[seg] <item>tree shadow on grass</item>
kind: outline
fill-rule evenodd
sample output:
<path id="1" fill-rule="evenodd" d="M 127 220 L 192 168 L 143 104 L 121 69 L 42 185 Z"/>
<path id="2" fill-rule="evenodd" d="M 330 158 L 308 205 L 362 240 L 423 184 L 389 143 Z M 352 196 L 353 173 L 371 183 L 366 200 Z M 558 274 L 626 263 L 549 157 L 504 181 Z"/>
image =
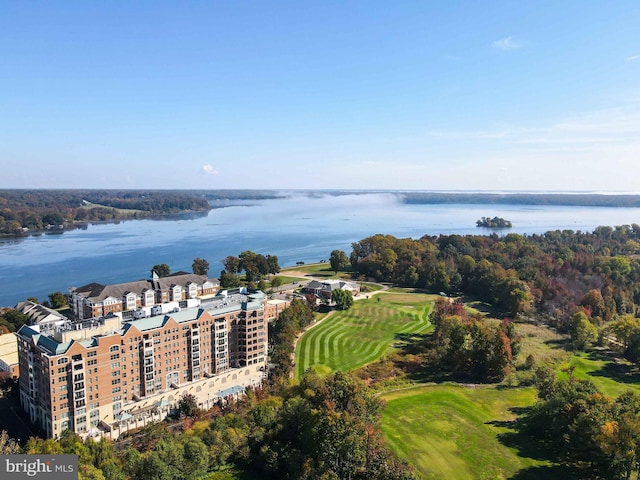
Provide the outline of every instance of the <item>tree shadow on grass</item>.
<path id="1" fill-rule="evenodd" d="M 559 338 L 561 339 L 553 339 L 544 341 L 543 343 L 548 346 L 552 348 L 566 350 L 564 351 L 569 351 L 574 350 L 570 339 Z"/>
<path id="2" fill-rule="evenodd" d="M 550 461 L 555 463 L 559 462 L 558 452 L 554 449 L 552 444 L 540 438 L 525 430 L 522 421 L 527 415 L 531 411 L 532 407 L 513 407 L 508 410 L 517 416 L 517 419 L 509 421 L 494 420 L 485 423 L 487 424 L 508 429 L 507 431 L 498 434 L 497 437 L 500 443 L 517 451 L 519 457 Z"/>
<path id="3" fill-rule="evenodd" d="M 637 366 L 627 363 L 617 362 L 613 352 L 601 351 L 593 351 L 589 353 L 588 358 L 595 361 L 606 361 L 605 365 L 598 370 L 589 373 L 592 376 L 596 376 L 609 378 L 619 383 L 634 384 L 640 383 L 640 372 Z"/>
<path id="4" fill-rule="evenodd" d="M 515 449 L 520 457 L 556 462 L 560 460 L 551 445 L 545 442 L 517 429 L 517 422 L 497 422 L 496 426 L 502 426 L 506 428 L 510 428 L 510 431 L 504 432 L 497 435 L 499 442 L 508 447 Z M 492 421 L 487 423 L 494 424 Z"/>
<path id="5" fill-rule="evenodd" d="M 410 380 L 419 383 L 451 381 L 457 380 L 450 371 L 440 368 L 432 359 L 430 353 L 432 352 L 431 337 L 431 333 L 396 333 L 394 337 L 394 346 L 400 350 L 400 354 L 395 358 L 394 362 L 396 366 L 405 373 Z"/>
<path id="6" fill-rule="evenodd" d="M 464 305 L 467 305 L 483 314 L 490 316 L 497 317 L 501 316 L 501 312 L 494 306 L 488 303 L 483 302 L 476 297 L 469 295 L 464 294 L 460 298 Z"/>
<path id="7" fill-rule="evenodd" d="M 496 420 L 485 423 L 508 430 L 498 434 L 497 438 L 500 443 L 509 448 L 514 449 L 519 457 L 548 462 L 552 465 L 543 465 L 524 468 L 508 479 L 511 480 L 544 480 L 551 479 L 576 480 L 590 478 L 586 472 L 563 465 L 560 453 L 551 442 L 546 441 L 523 429 L 522 419 L 533 407 L 514 407 L 509 410 L 518 416 L 517 420 L 507 421 Z"/>
<path id="8" fill-rule="evenodd" d="M 310 273 L 305 274 L 305 277 L 325 278 L 328 278 L 333 276 L 333 272 L 328 273 L 324 273 L 320 271 L 316 272 Z"/>
<path id="9" fill-rule="evenodd" d="M 394 347 L 401 349 L 404 354 L 413 354 L 424 353 L 426 346 L 426 342 L 430 334 L 410 333 L 396 333 L 394 336 Z"/>
<path id="10" fill-rule="evenodd" d="M 549 480 L 553 479 L 574 480 L 591 478 L 582 473 L 568 467 L 560 465 L 553 465 L 551 466 L 536 466 L 523 469 L 513 476 L 509 477 L 509 480 Z"/>

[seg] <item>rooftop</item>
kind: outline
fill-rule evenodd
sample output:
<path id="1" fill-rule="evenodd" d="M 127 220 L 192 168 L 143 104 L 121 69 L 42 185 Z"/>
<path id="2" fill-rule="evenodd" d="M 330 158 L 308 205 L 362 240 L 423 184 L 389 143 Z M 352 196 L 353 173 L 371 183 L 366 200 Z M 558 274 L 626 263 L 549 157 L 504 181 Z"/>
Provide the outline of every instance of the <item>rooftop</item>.
<path id="1" fill-rule="evenodd" d="M 117 315 L 112 315 L 99 319 L 94 319 L 81 322 L 67 322 L 52 328 L 42 328 L 36 325 L 25 325 L 18 331 L 18 335 L 27 339 L 32 339 L 38 347 L 47 352 L 55 355 L 65 353 L 73 342 L 78 342 L 88 348 L 96 345 L 96 339 L 101 336 L 115 334 L 124 334 L 132 325 L 142 332 L 162 327 L 171 318 L 180 323 L 187 323 L 198 319 L 205 310 L 212 315 L 226 314 L 240 309 L 251 310 L 260 308 L 266 296 L 262 291 L 248 291 L 243 288 L 225 292 L 202 303 L 199 307 L 138 319 L 123 321 Z"/>
<path id="2" fill-rule="evenodd" d="M 120 298 L 131 292 L 141 295 L 145 290 L 167 290 L 176 285 L 185 287 L 193 283 L 200 285 L 210 282 L 215 286 L 219 285 L 218 279 L 210 279 L 205 275 L 200 275 L 184 272 L 179 272 L 165 277 L 156 277 L 152 279 L 142 280 L 117 284 L 105 285 L 94 282 L 80 287 L 70 289 L 71 292 L 96 301 L 100 301 L 109 297 Z"/>

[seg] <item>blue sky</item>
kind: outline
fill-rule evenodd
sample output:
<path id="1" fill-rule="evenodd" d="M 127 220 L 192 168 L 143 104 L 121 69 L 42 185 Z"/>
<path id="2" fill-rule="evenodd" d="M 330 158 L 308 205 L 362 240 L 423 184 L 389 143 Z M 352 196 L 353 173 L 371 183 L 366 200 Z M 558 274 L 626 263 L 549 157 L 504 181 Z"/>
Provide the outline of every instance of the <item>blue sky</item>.
<path id="1" fill-rule="evenodd" d="M 333 2 L 238 1 L 30 2 L 8 0 L 0 4 L 0 188 L 295 188 L 469 190 L 544 190 L 639 191 L 640 171 L 640 1 L 585 1 L 395 2 L 391 1 Z"/>

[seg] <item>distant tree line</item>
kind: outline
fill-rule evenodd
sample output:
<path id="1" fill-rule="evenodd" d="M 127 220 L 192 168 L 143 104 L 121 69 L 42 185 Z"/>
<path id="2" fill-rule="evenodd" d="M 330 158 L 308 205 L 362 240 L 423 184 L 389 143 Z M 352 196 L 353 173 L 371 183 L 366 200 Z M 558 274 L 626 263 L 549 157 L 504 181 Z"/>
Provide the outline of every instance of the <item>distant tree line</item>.
<path id="1" fill-rule="evenodd" d="M 455 193 L 433 192 L 401 192 L 402 201 L 408 204 L 472 204 L 485 205 L 490 204 L 513 205 L 584 206 L 597 207 L 640 207 L 640 195 L 610 195 L 588 194 L 565 194 L 561 193 L 547 194 L 521 193 L 500 194 L 484 193 Z"/>
<path id="2" fill-rule="evenodd" d="M 0 234 L 19 235 L 25 232 L 37 232 L 49 229 L 69 228 L 79 223 L 137 218 L 193 211 L 207 211 L 211 208 L 205 197 L 189 192 L 168 191 L 102 190 L 0 190 Z"/>

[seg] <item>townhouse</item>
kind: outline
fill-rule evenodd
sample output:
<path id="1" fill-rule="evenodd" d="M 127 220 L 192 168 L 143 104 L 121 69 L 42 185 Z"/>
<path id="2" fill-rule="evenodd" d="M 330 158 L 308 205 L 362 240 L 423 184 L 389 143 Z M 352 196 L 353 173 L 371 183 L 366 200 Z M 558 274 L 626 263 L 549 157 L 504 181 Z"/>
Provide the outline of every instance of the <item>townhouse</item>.
<path id="1" fill-rule="evenodd" d="M 188 300 L 205 299 L 215 296 L 219 289 L 219 281 L 215 279 L 210 279 L 206 276 L 180 272 L 164 277 L 158 277 L 154 271 L 152 279 L 117 284 L 107 285 L 92 283 L 79 287 L 70 287 L 71 300 L 70 305 L 76 318 L 80 320 L 105 316 L 111 313 L 124 313 L 124 317 L 132 316 L 135 310 L 173 302 L 182 309 L 189 305 Z"/>

